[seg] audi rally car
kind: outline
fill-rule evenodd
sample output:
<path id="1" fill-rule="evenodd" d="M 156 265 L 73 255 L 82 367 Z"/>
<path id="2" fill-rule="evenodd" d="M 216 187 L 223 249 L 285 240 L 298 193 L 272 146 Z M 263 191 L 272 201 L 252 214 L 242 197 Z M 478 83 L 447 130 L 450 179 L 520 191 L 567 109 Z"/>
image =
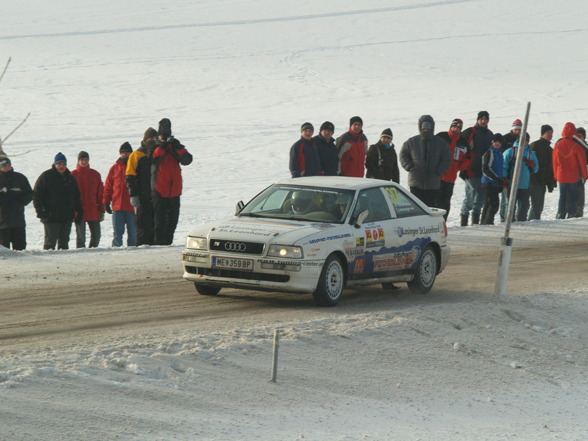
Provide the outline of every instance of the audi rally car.
<path id="1" fill-rule="evenodd" d="M 426 293 L 430 291 L 438 274 L 446 267 L 450 253 L 447 238 L 447 229 L 443 215 L 446 211 L 427 206 L 401 186 L 389 181 L 340 177 L 306 177 L 284 180 L 269 186 L 245 205 L 240 201 L 233 217 L 197 227 L 190 231 L 182 257 L 185 279 L 194 283 L 198 294 L 215 295 L 224 287 L 313 294 L 315 301 L 323 307 L 337 304 L 346 286 L 352 286 L 406 282 L 411 292 Z"/>

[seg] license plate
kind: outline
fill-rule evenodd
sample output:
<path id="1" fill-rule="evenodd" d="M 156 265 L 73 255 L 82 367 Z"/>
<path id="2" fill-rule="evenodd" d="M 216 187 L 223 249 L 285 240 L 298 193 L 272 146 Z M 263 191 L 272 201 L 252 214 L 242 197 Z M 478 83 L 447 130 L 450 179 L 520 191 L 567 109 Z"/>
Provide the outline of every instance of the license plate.
<path id="1" fill-rule="evenodd" d="M 253 270 L 253 260 L 249 259 L 245 259 L 227 258 L 212 256 L 212 267 L 217 268 L 225 268 L 242 270 L 249 271 Z"/>

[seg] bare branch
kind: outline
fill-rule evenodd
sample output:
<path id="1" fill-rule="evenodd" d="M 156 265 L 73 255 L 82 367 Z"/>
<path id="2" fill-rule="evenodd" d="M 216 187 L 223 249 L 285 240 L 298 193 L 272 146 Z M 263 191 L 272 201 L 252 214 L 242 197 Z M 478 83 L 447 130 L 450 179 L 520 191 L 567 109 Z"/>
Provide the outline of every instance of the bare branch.
<path id="1" fill-rule="evenodd" d="M 4 142 L 17 130 L 25 123 L 30 115 L 30 111 L 26 116 L 22 121 L 22 122 L 15 127 L 4 139 L 0 139 L 0 148 Z"/>
<path id="2" fill-rule="evenodd" d="M 1 75 L 0 76 L 0 83 L 7 70 L 8 66 L 9 65 L 11 61 L 11 57 L 10 56 Z"/>

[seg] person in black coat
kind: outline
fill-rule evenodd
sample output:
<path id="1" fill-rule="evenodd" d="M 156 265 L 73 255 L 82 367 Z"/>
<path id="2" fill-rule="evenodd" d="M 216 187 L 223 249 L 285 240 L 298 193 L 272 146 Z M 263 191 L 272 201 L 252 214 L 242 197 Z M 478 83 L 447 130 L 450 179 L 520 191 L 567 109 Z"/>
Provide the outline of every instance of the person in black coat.
<path id="1" fill-rule="evenodd" d="M 334 124 L 329 121 L 325 121 L 321 126 L 318 135 L 312 138 L 316 146 L 317 146 L 320 160 L 320 166 L 322 175 L 327 176 L 336 176 L 338 173 L 338 152 L 333 135 L 335 129 Z"/>
<path id="2" fill-rule="evenodd" d="M 399 184 L 399 171 L 397 155 L 392 142 L 393 138 L 392 129 L 388 128 L 383 131 L 377 144 L 370 146 L 367 152 L 365 164 L 367 172 L 365 177 L 392 181 Z"/>
<path id="3" fill-rule="evenodd" d="M 293 178 L 305 176 L 316 176 L 321 174 L 321 164 L 318 149 L 312 138 L 314 128 L 311 123 L 307 122 L 301 125 L 301 138 L 293 144 L 290 150 L 289 168 Z"/>
<path id="4" fill-rule="evenodd" d="M 83 219 L 83 210 L 77 183 L 67 168 L 67 159 L 60 151 L 55 157 L 52 168 L 42 173 L 36 181 L 33 192 L 33 203 L 38 217 L 44 225 L 45 234 L 44 243 L 44 250 L 55 249 L 56 245 L 61 249 L 68 249 L 72 222 L 81 223 Z"/>
<path id="5" fill-rule="evenodd" d="M 12 245 L 13 250 L 22 250 L 26 249 L 26 227 L 24 207 L 31 202 L 33 193 L 28 180 L 23 174 L 14 171 L 12 167 L 10 159 L 3 154 L 0 158 L 0 246 L 8 248 Z"/>

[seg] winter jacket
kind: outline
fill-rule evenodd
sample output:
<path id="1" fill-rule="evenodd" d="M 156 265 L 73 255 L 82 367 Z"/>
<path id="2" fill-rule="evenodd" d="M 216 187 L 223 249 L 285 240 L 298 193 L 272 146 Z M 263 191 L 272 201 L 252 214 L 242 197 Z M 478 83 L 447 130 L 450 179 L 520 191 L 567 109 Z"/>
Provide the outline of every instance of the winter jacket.
<path id="1" fill-rule="evenodd" d="M 134 208 L 130 202 L 130 198 L 126 182 L 126 174 L 127 162 L 120 157 L 110 169 L 104 185 L 103 200 L 103 204 L 111 204 L 112 211 L 123 211 L 134 212 Z"/>
<path id="2" fill-rule="evenodd" d="M 302 137 L 298 141 L 293 144 L 290 150 L 289 168 L 292 176 L 294 178 L 305 176 L 316 176 L 321 174 L 321 166 L 318 148 L 312 139 L 308 140 Z"/>
<path id="3" fill-rule="evenodd" d="M 78 216 L 83 217 L 83 208 L 77 183 L 67 168 L 63 175 L 58 172 L 54 167 L 42 173 L 36 181 L 33 191 L 33 204 L 38 217 L 44 223 L 55 223 L 72 222 Z"/>
<path id="4" fill-rule="evenodd" d="M 419 118 L 419 132 L 422 121 L 429 121 L 432 126 L 430 132 L 417 135 L 410 138 L 404 143 L 400 151 L 399 157 L 401 165 L 408 173 L 408 185 L 414 187 L 425 190 L 436 190 L 440 188 L 441 176 L 445 174 L 451 164 L 452 159 L 447 142 L 443 139 L 434 135 L 434 122 L 431 116 L 425 115 Z"/>
<path id="5" fill-rule="evenodd" d="M 503 153 L 509 149 L 513 147 L 514 144 L 520 137 L 521 136 L 516 134 L 511 130 L 503 136 L 503 140 L 501 150 Z"/>
<path id="6" fill-rule="evenodd" d="M 506 171 L 504 167 L 504 157 L 500 147 L 498 150 L 497 148 L 492 147 L 482 156 L 482 165 L 483 175 L 480 183 L 489 185 L 493 187 L 503 187 L 503 180 L 506 176 Z"/>
<path id="7" fill-rule="evenodd" d="M 551 192 L 556 186 L 556 182 L 553 173 L 553 167 L 552 162 L 553 150 L 550 145 L 550 141 L 545 140 L 544 138 L 541 138 L 530 144 L 531 151 L 534 151 L 537 157 L 539 165 L 539 169 L 537 173 L 531 175 L 531 183 L 534 185 L 540 185 L 547 186 L 548 191 Z"/>
<path id="8" fill-rule="evenodd" d="M 471 163 L 467 170 L 467 176 L 472 177 L 481 178 L 482 174 L 482 167 L 481 162 L 483 154 L 489 149 L 492 141 L 493 133 L 486 127 L 482 127 L 477 123 L 473 126 L 463 131 L 462 136 L 466 142 L 470 150 L 471 159 Z"/>
<path id="9" fill-rule="evenodd" d="M 152 157 L 151 174 L 151 188 L 164 198 L 173 198 L 182 195 L 182 180 L 180 164 L 185 166 L 191 164 L 193 157 L 181 143 L 173 137 L 169 137 L 166 141 L 158 141 Z"/>
<path id="10" fill-rule="evenodd" d="M 445 174 L 441 178 L 442 181 L 449 183 L 455 183 L 458 173 L 468 169 L 471 164 L 471 157 L 466 143 L 461 134 L 456 134 L 450 131 L 437 133 L 437 135 L 445 140 L 448 144 L 452 159 L 451 165 Z"/>
<path id="11" fill-rule="evenodd" d="M 100 173 L 88 166 L 84 167 L 77 165 L 76 169 L 71 172 L 71 174 L 76 180 L 83 206 L 83 222 L 94 221 L 99 221 L 101 212 L 104 212 L 103 199 L 103 185 Z"/>
<path id="12" fill-rule="evenodd" d="M 584 150 L 573 138 L 576 133 L 576 127 L 572 122 L 566 123 L 562 132 L 562 139 L 557 141 L 553 150 L 552 160 L 555 180 L 560 183 L 573 183 L 578 182 L 582 177 L 585 181 L 588 177 L 586 154 Z"/>
<path id="13" fill-rule="evenodd" d="M 24 175 L 12 170 L 6 172 L 0 171 L 0 229 L 13 228 L 23 228 L 26 226 L 25 217 L 25 211 L 24 207 L 32 201 L 33 192 L 28 180 Z"/>
<path id="14" fill-rule="evenodd" d="M 378 143 L 369 147 L 366 157 L 365 168 L 366 166 L 366 177 L 391 181 L 399 183 L 399 170 L 397 157 L 394 145 L 386 146 L 380 140 Z"/>
<path id="15" fill-rule="evenodd" d="M 362 130 L 358 135 L 349 128 L 349 131 L 339 137 L 336 141 L 336 145 L 338 149 L 339 167 L 338 171 L 340 175 L 354 177 L 364 177 L 365 158 L 368 147 L 368 141 Z"/>
<path id="16" fill-rule="evenodd" d="M 522 163 L 517 189 L 529 189 L 530 185 L 531 174 L 536 173 L 539 169 L 539 163 L 535 152 L 531 151 L 529 145 L 524 147 Z M 516 157 L 518 153 L 518 139 L 512 147 L 503 153 L 504 163 L 504 167 L 506 172 L 506 176 L 511 183 L 514 173 L 514 167 L 516 163 Z"/>
<path id="17" fill-rule="evenodd" d="M 336 176 L 338 172 L 338 151 L 333 138 L 328 141 L 322 136 L 320 134 L 312 138 L 316 146 L 317 146 L 320 160 L 320 166 L 322 175 L 329 176 Z"/>
<path id="18" fill-rule="evenodd" d="M 129 156 L 126 167 L 126 183 L 130 197 L 139 197 L 142 202 L 151 201 L 151 159 L 156 146 L 156 140 L 148 142 L 142 141 L 141 146 Z"/>

